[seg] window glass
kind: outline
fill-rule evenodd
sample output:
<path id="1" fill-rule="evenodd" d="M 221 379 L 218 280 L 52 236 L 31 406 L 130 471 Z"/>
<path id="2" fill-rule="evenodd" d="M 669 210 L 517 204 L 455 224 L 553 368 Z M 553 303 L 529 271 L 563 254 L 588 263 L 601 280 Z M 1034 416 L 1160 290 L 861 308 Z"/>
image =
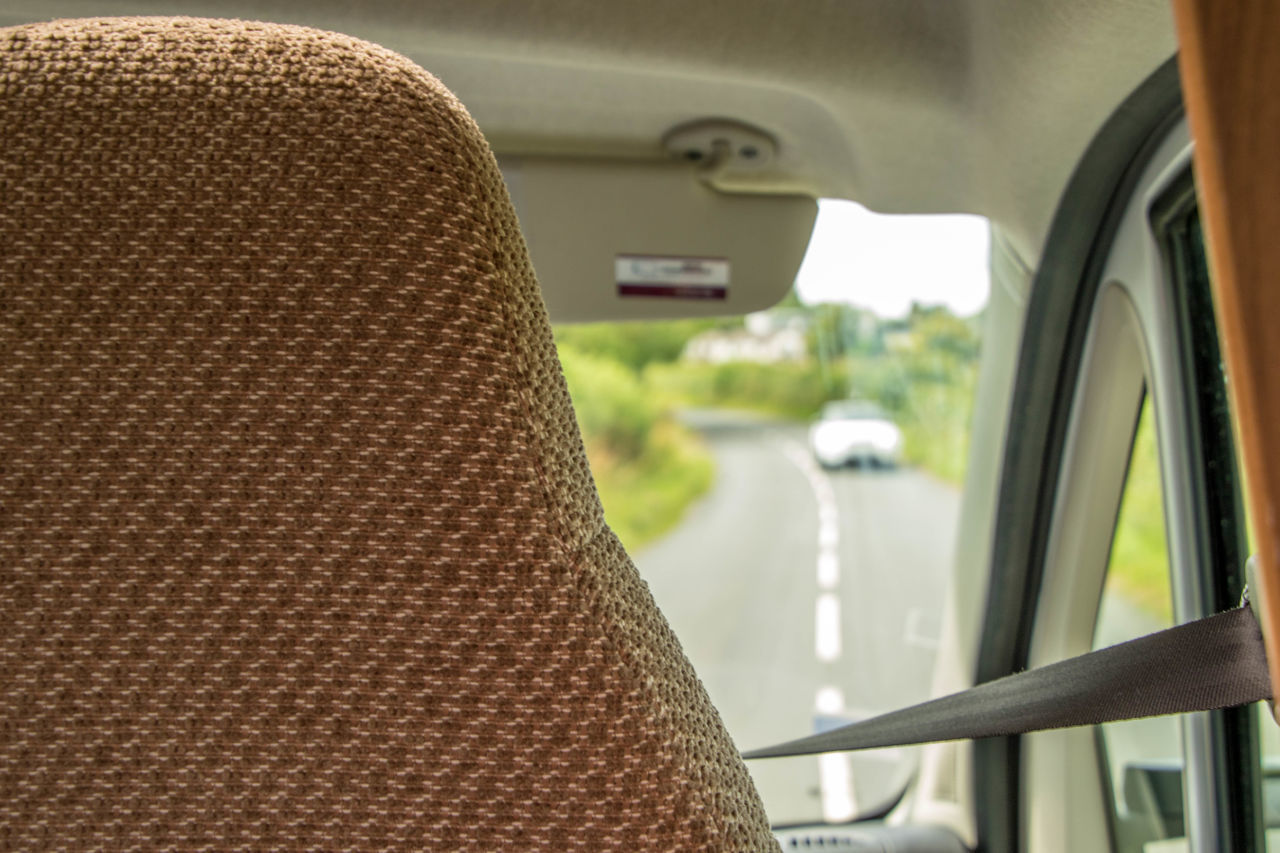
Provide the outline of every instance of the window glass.
<path id="1" fill-rule="evenodd" d="M 1156 432 L 1150 404 L 1144 401 L 1138 422 L 1114 538 L 1095 635 L 1095 649 L 1109 646 L 1172 626 L 1172 596 Z M 1099 741 L 1111 785 L 1114 848 L 1121 853 L 1154 853 L 1162 847 L 1153 843 L 1184 837 L 1180 719 L 1172 716 L 1108 724 L 1098 727 Z"/>
<path id="2" fill-rule="evenodd" d="M 559 326 L 558 347 L 608 521 L 626 545 L 740 749 L 798 737 L 928 698 L 959 509 L 987 286 L 987 225 L 975 217 L 879 217 L 848 203 L 825 202 L 794 292 L 778 307 L 745 317 L 650 323 Z M 749 766 L 774 824 L 851 820 L 893 803 L 916 768 L 914 751 L 883 751 L 753 762 Z"/>

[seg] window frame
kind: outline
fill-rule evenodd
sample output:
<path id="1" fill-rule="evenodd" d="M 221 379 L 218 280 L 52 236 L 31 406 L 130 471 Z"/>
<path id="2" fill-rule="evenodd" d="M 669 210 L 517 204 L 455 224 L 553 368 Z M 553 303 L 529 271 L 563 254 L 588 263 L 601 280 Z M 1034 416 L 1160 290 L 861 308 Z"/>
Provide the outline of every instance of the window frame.
<path id="1" fill-rule="evenodd" d="M 1032 295 L 1012 410 L 1020 413 L 1020 435 L 1011 435 L 1005 459 L 993 552 L 992 581 L 979 660 L 978 682 L 1037 663 L 1033 650 L 1037 626 L 1045 617 L 1046 572 L 1071 435 L 1070 422 L 1098 297 L 1113 281 L 1110 270 L 1118 232 L 1129 228 L 1127 252 L 1143 254 L 1148 292 L 1138 298 L 1145 342 L 1147 387 L 1157 424 L 1176 621 L 1185 621 L 1235 606 L 1243 580 L 1242 524 L 1233 453 L 1222 449 L 1232 433 L 1222 391 L 1204 388 L 1210 367 L 1218 368 L 1217 346 L 1205 347 L 1204 300 L 1189 294 L 1190 281 L 1177 265 L 1184 260 L 1174 239 L 1195 199 L 1188 142 L 1177 157 L 1168 154 L 1176 130 L 1186 139 L 1180 102 L 1158 108 L 1171 91 L 1158 72 L 1114 117 L 1120 128 L 1105 127 L 1094 144 L 1114 158 L 1116 142 L 1103 142 L 1118 133 L 1132 145 L 1122 169 L 1112 159 L 1112 186 L 1105 200 L 1073 186 L 1089 166 L 1087 154 L 1060 209 Z M 1192 849 L 1257 850 L 1263 839 L 1257 721 L 1253 708 L 1187 716 L 1184 726 L 1185 786 Z M 1029 842 L 1030 776 L 1025 737 L 983 740 L 975 745 L 975 783 L 979 845 L 983 849 L 1027 850 Z M 1082 206 L 1092 203 L 1098 226 L 1087 242 L 1081 237 Z M 1062 257 L 1064 244 L 1085 253 L 1075 260 Z M 1106 772 L 1094 748 L 1095 774 Z M 1087 198 L 1072 200 L 1073 189 Z"/>

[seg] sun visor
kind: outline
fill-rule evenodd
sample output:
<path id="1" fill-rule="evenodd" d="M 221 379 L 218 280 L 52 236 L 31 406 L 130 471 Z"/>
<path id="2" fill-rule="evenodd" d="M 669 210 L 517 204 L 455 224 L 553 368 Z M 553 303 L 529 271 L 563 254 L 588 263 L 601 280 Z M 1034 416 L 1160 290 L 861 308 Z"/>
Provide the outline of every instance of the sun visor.
<path id="1" fill-rule="evenodd" d="M 499 159 L 553 322 L 655 319 L 740 314 L 772 306 L 789 291 L 803 258 L 817 212 L 816 200 L 805 196 L 728 194 L 708 188 L 694 168 L 680 163 L 625 162 L 508 157 Z"/>

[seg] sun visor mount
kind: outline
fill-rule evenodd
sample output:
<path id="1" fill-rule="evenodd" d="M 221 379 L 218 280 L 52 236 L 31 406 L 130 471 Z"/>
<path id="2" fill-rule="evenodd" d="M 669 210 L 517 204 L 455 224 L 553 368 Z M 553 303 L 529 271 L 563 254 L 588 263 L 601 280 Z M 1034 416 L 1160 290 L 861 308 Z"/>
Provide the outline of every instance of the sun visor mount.
<path id="1" fill-rule="evenodd" d="M 776 159 L 777 144 L 773 137 L 764 131 L 745 123 L 730 119 L 702 119 L 677 126 L 667 133 L 663 140 L 663 146 L 670 157 L 695 165 L 702 179 L 712 184 L 724 173 L 760 172 L 770 167 Z"/>

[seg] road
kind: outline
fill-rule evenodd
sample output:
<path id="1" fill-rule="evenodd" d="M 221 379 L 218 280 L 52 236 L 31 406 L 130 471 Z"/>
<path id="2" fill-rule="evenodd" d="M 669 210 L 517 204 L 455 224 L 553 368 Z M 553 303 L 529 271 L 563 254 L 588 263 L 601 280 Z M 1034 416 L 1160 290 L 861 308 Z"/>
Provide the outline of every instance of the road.
<path id="1" fill-rule="evenodd" d="M 893 471 L 821 471 L 810 460 L 803 427 L 730 414 L 702 412 L 688 418 L 704 436 L 717 462 L 717 482 L 674 532 L 634 557 L 740 748 L 758 747 L 927 698 L 959 506 L 959 491 L 923 473 L 904 468 Z M 909 750 L 883 750 L 858 754 L 753 761 L 752 773 L 774 823 L 846 819 L 875 807 L 902 787 L 915 757 Z"/>

